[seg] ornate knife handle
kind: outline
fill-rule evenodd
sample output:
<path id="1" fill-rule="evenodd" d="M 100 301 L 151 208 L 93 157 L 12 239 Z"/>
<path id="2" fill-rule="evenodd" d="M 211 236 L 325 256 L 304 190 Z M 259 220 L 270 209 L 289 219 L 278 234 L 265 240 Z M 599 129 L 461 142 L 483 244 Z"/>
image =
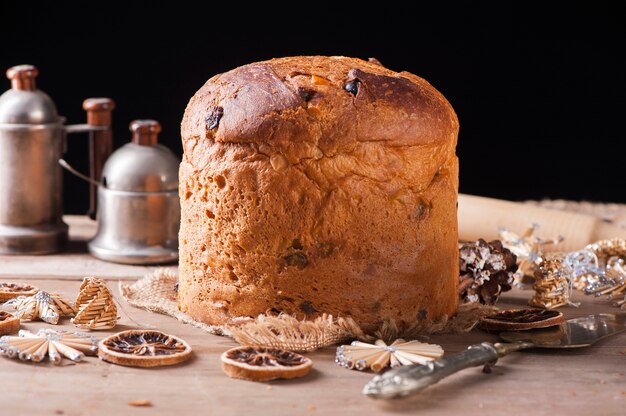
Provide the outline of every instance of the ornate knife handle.
<path id="1" fill-rule="evenodd" d="M 375 376 L 363 389 L 363 393 L 369 397 L 380 399 L 387 399 L 404 397 L 416 393 L 450 375 L 466 368 L 494 363 L 501 357 L 513 351 L 525 348 L 531 348 L 533 344 L 526 342 L 519 342 L 507 344 L 483 342 L 484 343 L 473 345 L 463 352 L 453 356 L 432 361 L 423 365 L 404 366 L 390 370 L 383 374 Z"/>

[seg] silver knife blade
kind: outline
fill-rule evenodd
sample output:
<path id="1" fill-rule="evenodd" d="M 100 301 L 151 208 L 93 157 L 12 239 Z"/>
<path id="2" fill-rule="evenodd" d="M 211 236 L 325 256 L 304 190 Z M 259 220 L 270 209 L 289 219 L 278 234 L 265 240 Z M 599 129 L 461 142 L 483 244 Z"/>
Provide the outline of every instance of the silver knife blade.
<path id="1" fill-rule="evenodd" d="M 549 328 L 525 331 L 509 332 L 500 333 L 499 337 L 508 342 L 517 342 L 521 341 L 533 343 L 535 347 L 544 348 L 578 348 L 590 346 L 602 339 L 609 336 L 626 330 L 626 313 L 620 314 L 606 314 L 590 315 L 583 317 L 568 320 L 559 326 Z"/>
<path id="2" fill-rule="evenodd" d="M 371 398 L 388 399 L 403 397 L 413 394 L 435 383 L 453 373 L 469 367 L 495 362 L 501 357 L 509 353 L 520 349 L 537 347 L 542 348 L 577 348 L 590 346 L 599 340 L 606 337 L 626 330 L 626 314 L 599 314 L 569 320 L 557 327 L 535 330 L 503 333 L 500 337 L 512 343 L 505 344 L 485 342 L 471 346 L 466 350 L 457 355 L 447 356 L 423 365 L 402 366 L 388 371 L 381 375 L 376 376 L 363 388 L 363 393 Z"/>

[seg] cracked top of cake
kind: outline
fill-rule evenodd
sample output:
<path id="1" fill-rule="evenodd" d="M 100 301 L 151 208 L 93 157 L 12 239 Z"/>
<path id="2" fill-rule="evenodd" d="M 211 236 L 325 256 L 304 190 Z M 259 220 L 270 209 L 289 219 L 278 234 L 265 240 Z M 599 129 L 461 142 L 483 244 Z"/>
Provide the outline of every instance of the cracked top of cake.
<path id="1" fill-rule="evenodd" d="M 306 142 L 317 145 L 324 154 L 331 154 L 355 142 L 386 141 L 390 145 L 455 145 L 458 121 L 452 108 L 445 98 L 425 80 L 407 72 L 394 72 L 373 61 L 342 57 L 301 56 L 276 59 L 246 65 L 213 77 L 193 96 L 186 110 L 182 125 L 183 140 L 198 140 L 207 138 L 220 142 L 249 142 L 285 148 L 293 147 L 294 142 Z"/>

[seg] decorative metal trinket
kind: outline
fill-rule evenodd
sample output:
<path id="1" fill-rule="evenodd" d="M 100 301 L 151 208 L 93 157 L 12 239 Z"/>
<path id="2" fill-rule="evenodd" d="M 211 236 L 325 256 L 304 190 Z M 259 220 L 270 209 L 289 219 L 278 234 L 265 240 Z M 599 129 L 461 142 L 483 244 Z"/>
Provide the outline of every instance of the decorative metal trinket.
<path id="1" fill-rule="evenodd" d="M 616 301 L 615 305 L 626 309 L 626 270 L 625 266 L 626 256 L 626 239 L 613 239 L 611 240 L 602 240 L 588 245 L 582 250 L 566 253 L 551 254 L 541 261 L 535 275 L 537 279 L 533 287 L 536 292 L 530 303 L 531 305 L 551 309 L 567 304 L 578 306 L 569 301 L 571 291 L 574 287 L 588 295 L 592 294 L 598 296 L 606 295 L 610 301 L 619 296 L 623 298 Z"/>
<path id="2" fill-rule="evenodd" d="M 625 267 L 626 255 L 626 239 L 612 239 L 610 240 L 601 240 L 588 245 L 581 251 L 570 253 L 565 257 L 565 262 L 575 287 L 588 295 L 602 296 L 606 295 L 609 300 L 616 300 L 615 305 L 626 309 L 626 271 Z"/>
<path id="3" fill-rule="evenodd" d="M 569 304 L 575 305 L 569 301 L 572 288 L 567 271 L 564 267 L 563 256 L 557 254 L 545 256 L 535 272 L 535 280 L 533 287 L 535 294 L 528 303 L 532 306 L 548 309 L 554 309 Z"/>
<path id="4" fill-rule="evenodd" d="M 534 273 L 542 259 L 544 246 L 559 244 L 563 239 L 562 235 L 551 239 L 542 239 L 535 234 L 539 227 L 539 224 L 531 224 L 521 235 L 504 228 L 499 228 L 499 234 L 503 245 L 517 256 L 518 269 L 515 273 L 514 278 L 514 285 L 519 288 L 526 289 L 530 289 L 534 278 Z"/>

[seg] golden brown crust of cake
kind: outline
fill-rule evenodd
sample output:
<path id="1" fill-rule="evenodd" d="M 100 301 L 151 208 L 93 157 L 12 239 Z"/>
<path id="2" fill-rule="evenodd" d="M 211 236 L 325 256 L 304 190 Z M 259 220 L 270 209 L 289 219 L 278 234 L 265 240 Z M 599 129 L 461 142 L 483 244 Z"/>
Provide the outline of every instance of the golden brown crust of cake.
<path id="1" fill-rule="evenodd" d="M 346 57 L 292 57 L 251 64 L 211 78 L 191 99 L 182 122 L 183 158 L 180 171 L 181 205 L 179 307 L 194 318 L 212 324 L 225 324 L 232 318 L 257 315 L 272 310 L 310 318 L 322 313 L 350 316 L 366 327 L 373 327 L 386 318 L 405 326 L 419 319 L 438 319 L 456 312 L 458 269 L 456 212 L 458 165 L 455 151 L 458 123 L 455 113 L 445 98 L 424 80 L 407 72 L 395 73 L 378 64 Z"/>

